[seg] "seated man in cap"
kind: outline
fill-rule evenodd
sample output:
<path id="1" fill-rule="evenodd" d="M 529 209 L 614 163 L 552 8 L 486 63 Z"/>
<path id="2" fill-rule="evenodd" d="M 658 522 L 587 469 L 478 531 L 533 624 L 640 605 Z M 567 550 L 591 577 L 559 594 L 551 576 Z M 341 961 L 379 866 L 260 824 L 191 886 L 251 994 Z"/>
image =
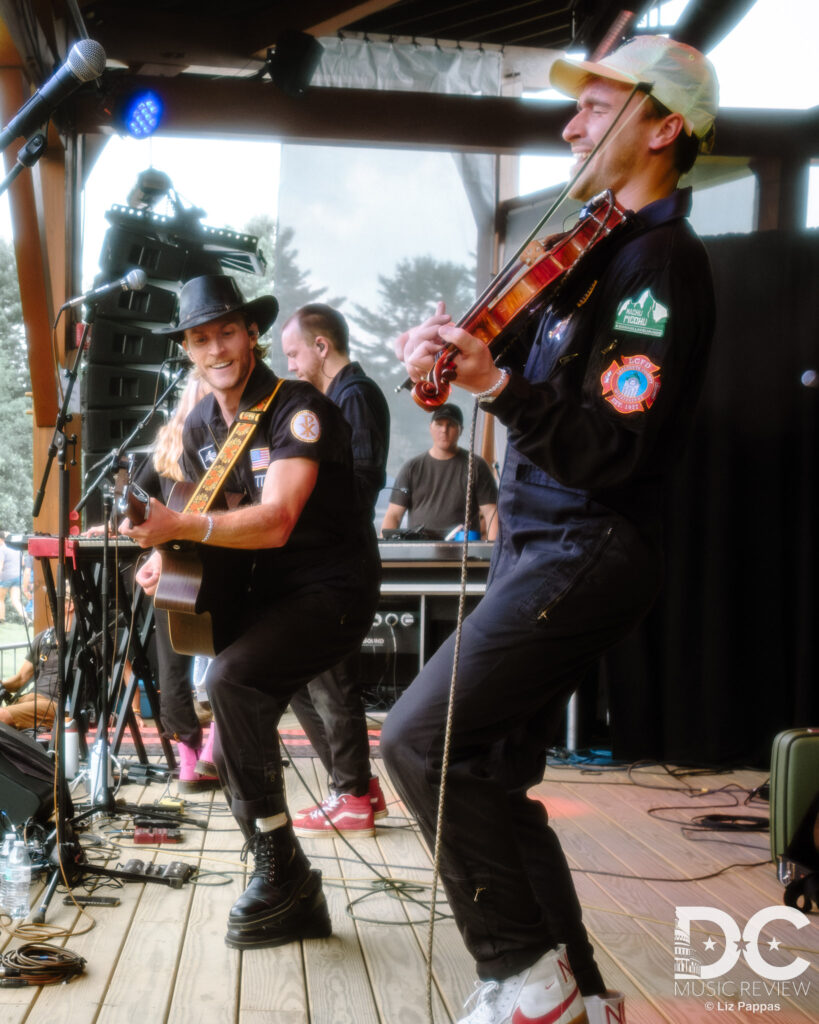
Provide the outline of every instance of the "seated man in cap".
<path id="1" fill-rule="evenodd" d="M 400 335 L 395 348 L 414 381 L 427 374 L 443 344 L 454 349 L 455 385 L 474 395 L 508 430 L 498 505 L 499 530 L 485 594 L 460 631 L 440 840 L 440 871 L 452 910 L 481 980 L 475 1006 L 459 1024 L 514 1024 L 525 1021 L 559 1024 L 625 1024 L 623 995 L 607 991 L 585 930 L 568 863 L 541 801 L 527 797 L 528 788 L 542 781 L 547 749 L 559 734 L 568 698 L 602 653 L 630 632 L 650 607 L 660 587 L 664 564 L 662 538 L 670 475 L 688 434 L 705 369 L 716 314 L 707 252 L 687 222 L 692 192 L 677 185 L 711 135 L 718 102 L 715 71 L 700 52 L 665 37 L 642 36 L 597 63 L 556 60 L 550 82 L 577 99 L 577 110 L 562 132 L 577 160 L 568 194 L 586 203 L 609 191 L 626 214 L 622 228 L 574 264 L 562 290 L 531 312 L 516 342 L 494 361 L 487 344 L 452 324 L 442 304 L 426 322 Z M 454 636 L 433 655 L 387 717 L 380 746 L 392 779 L 431 844 L 436 840 L 441 768 L 455 649 Z"/>
<path id="2" fill-rule="evenodd" d="M 279 306 L 271 295 L 245 302 L 232 277 L 206 276 L 187 281 L 181 292 L 178 325 L 163 332 L 180 336 L 185 350 L 211 391 L 190 413 L 184 425 L 182 467 L 187 480 L 197 482 L 215 462 L 226 492 L 242 495 L 244 503 L 225 512 L 174 511 L 153 499 L 143 524 L 125 521 L 119 529 L 146 548 L 183 540 L 200 544 L 205 570 L 202 592 L 208 592 L 208 562 L 217 557 L 221 573 L 209 592 L 224 595 L 212 605 L 215 656 L 207 672 L 207 691 L 218 732 L 215 760 L 228 802 L 256 860 L 252 881 L 230 911 L 226 943 L 238 949 L 258 948 L 331 933 L 319 872 L 312 870 L 294 834 L 285 796 L 277 726 L 293 692 L 358 648 L 371 623 L 378 599 L 378 552 L 371 525 L 356 503 L 349 427 L 337 406 L 306 382 L 279 380 L 264 362 L 257 338 L 273 323 Z M 156 550 L 136 578 L 148 593 L 155 593 L 172 554 Z M 248 423 L 252 434 L 242 447 L 235 442 Z M 241 587 L 233 586 L 234 578 L 241 573 Z"/>
<path id="3" fill-rule="evenodd" d="M 29 649 L 17 672 L 0 683 L 0 722 L 19 730 L 52 728 L 57 707 L 59 679 L 59 653 L 55 629 L 50 627 L 35 635 Z M 73 603 L 70 596 L 66 596 L 65 613 L 65 631 L 70 631 L 73 619 Z"/>
<path id="4" fill-rule="evenodd" d="M 462 532 L 466 500 L 468 472 L 468 452 L 457 444 L 463 428 L 463 416 L 459 407 L 451 402 L 440 406 L 433 412 L 429 428 L 433 443 L 429 450 L 409 460 L 399 470 L 381 527 L 381 534 L 399 528 L 405 512 L 408 512 L 408 525 L 411 530 L 423 531 L 423 536 L 440 539 Z M 475 459 L 469 532 L 470 539 L 494 539 L 497 533 L 496 512 L 497 488 L 492 471 L 484 459 L 476 455 Z"/>

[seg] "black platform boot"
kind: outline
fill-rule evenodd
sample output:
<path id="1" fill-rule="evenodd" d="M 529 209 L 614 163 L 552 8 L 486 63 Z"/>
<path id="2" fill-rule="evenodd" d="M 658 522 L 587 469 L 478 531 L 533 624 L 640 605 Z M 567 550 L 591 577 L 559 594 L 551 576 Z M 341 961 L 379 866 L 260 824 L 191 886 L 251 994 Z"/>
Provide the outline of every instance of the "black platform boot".
<path id="1" fill-rule="evenodd" d="M 321 872 L 311 869 L 308 861 L 292 833 L 290 826 L 267 832 L 253 832 L 241 852 L 244 861 L 250 851 L 253 855 L 255 864 L 250 884 L 231 909 L 228 920 L 227 945 L 241 949 L 260 948 L 279 945 L 305 938 L 322 938 L 331 935 L 331 923 L 321 885 Z"/>

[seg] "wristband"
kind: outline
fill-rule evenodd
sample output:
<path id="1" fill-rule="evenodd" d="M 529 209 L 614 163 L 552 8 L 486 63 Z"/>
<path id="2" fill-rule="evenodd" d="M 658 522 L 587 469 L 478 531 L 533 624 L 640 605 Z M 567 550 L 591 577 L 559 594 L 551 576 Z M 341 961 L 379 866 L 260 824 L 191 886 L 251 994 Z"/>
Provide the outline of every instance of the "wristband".
<path id="1" fill-rule="evenodd" d="M 214 517 L 208 514 L 202 514 L 202 517 L 206 519 L 207 523 L 207 530 L 200 542 L 201 544 L 207 543 L 212 533 L 214 526 Z"/>
<path id="2" fill-rule="evenodd" d="M 475 395 L 475 399 L 478 401 L 490 400 L 493 395 L 497 392 L 509 377 L 509 371 L 501 366 L 500 371 L 500 376 L 496 382 L 491 387 L 484 391 Z"/>

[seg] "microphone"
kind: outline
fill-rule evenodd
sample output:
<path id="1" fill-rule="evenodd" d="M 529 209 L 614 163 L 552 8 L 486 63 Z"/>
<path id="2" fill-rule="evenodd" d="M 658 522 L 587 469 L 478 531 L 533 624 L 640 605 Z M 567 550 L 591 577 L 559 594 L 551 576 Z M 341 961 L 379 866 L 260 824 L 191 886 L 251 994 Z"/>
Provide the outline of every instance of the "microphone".
<path id="1" fill-rule="evenodd" d="M 164 360 L 160 369 L 160 373 L 163 379 L 177 383 L 181 381 L 187 374 L 189 370 L 193 365 L 188 357 L 175 357 Z"/>
<path id="2" fill-rule="evenodd" d="M 98 287 L 84 294 L 69 300 L 61 306 L 61 309 L 71 308 L 83 304 L 90 304 L 113 293 L 120 291 L 135 291 L 142 290 L 147 282 L 147 276 L 143 270 L 137 268 L 130 271 L 120 279 Z"/>
<path id="3" fill-rule="evenodd" d="M 40 127 L 66 98 L 82 84 L 97 78 L 105 71 L 106 57 L 103 47 L 93 39 L 82 39 L 72 47 L 64 64 L 28 100 L 0 132 L 0 150 L 4 150 L 13 140 L 21 136 L 28 136 L 33 129 Z"/>

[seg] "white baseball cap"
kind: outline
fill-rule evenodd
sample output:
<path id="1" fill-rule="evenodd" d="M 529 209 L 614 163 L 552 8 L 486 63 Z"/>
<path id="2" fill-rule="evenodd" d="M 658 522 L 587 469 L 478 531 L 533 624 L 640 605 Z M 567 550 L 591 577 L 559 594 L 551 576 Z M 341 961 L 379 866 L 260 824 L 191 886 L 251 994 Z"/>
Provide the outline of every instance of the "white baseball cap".
<path id="1" fill-rule="evenodd" d="M 599 62 L 578 61 L 559 57 L 550 67 L 550 82 L 555 89 L 576 98 L 590 75 L 633 86 L 639 83 L 651 84 L 651 95 L 672 112 L 682 115 L 686 132 L 704 140 L 711 133 L 718 108 L 718 84 L 715 71 L 710 61 L 695 48 L 663 36 L 648 35 L 636 37 Z"/>

